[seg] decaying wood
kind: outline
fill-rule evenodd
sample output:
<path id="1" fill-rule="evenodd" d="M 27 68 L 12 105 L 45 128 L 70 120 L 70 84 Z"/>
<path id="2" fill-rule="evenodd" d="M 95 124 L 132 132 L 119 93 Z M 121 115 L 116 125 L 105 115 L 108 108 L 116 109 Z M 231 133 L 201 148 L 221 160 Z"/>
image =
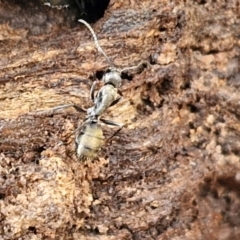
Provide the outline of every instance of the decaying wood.
<path id="1" fill-rule="evenodd" d="M 148 60 L 153 65 L 128 74 L 133 81 L 125 81 L 121 89 L 124 96 L 123 100 L 107 112 L 106 117 L 117 122 L 126 123 L 126 127 L 100 151 L 98 162 L 77 162 L 74 152 L 73 133 L 84 118 L 84 114 L 77 113 L 74 109 L 65 109 L 52 114 L 40 115 L 28 114 L 40 110 L 46 110 L 62 104 L 75 103 L 87 108 L 91 106 L 89 92 L 93 79 L 108 67 L 106 60 L 97 52 L 91 35 L 85 27 L 73 21 L 74 17 L 67 9 L 55 10 L 30 1 L 27 7 L 15 2 L 1 2 L 0 9 L 0 68 L 0 231 L 1 239 L 240 239 L 239 205 L 239 183 L 240 179 L 239 148 L 240 127 L 239 120 L 239 93 L 240 67 L 239 32 L 240 18 L 238 1 L 170 1 L 158 0 L 134 1 L 112 0 L 109 5 L 104 17 L 92 25 L 103 48 L 116 65 L 124 67 L 136 65 L 143 60 Z M 109 137 L 114 129 L 103 126 L 104 134 Z"/>

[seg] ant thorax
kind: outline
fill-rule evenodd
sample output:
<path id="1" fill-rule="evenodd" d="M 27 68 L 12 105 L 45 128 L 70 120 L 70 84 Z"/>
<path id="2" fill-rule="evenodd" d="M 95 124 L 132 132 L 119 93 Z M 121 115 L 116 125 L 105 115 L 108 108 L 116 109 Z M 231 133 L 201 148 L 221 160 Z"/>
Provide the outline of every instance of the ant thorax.
<path id="1" fill-rule="evenodd" d="M 122 80 L 121 76 L 121 72 L 120 72 L 117 70 L 109 70 L 111 71 L 107 72 L 103 75 L 103 80 L 104 84 L 112 84 L 115 88 L 119 88 L 121 86 Z"/>
<path id="2" fill-rule="evenodd" d="M 107 108 L 111 106 L 114 101 L 118 98 L 118 89 L 116 88 L 111 84 L 105 84 L 98 92 L 94 100 L 94 106 L 88 109 L 87 112 L 89 116 L 101 116 L 107 109 Z"/>

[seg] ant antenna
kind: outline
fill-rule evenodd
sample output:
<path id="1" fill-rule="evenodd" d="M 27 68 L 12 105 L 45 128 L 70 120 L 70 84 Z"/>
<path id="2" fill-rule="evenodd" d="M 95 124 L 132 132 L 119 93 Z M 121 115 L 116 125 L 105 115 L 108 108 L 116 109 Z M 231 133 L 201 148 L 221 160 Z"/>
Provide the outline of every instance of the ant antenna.
<path id="1" fill-rule="evenodd" d="M 128 70 L 138 69 L 141 65 L 145 64 L 149 67 L 151 67 L 150 63 L 147 61 L 141 61 L 138 65 L 130 67 L 126 67 L 120 70 L 122 71 L 120 71 L 121 73 Z"/>
<path id="2" fill-rule="evenodd" d="M 99 44 L 97 37 L 94 31 L 90 25 L 84 20 L 83 19 L 79 19 L 78 21 L 84 24 L 90 31 L 94 39 L 95 44 L 98 51 L 104 55 L 104 56 L 107 60 L 110 66 L 112 67 L 113 65 L 109 58 L 108 57 Z"/>

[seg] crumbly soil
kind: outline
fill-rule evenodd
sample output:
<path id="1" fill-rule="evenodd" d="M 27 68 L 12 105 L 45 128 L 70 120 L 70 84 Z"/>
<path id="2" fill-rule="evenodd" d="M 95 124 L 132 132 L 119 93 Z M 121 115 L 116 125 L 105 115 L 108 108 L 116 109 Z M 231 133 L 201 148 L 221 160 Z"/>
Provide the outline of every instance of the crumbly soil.
<path id="1" fill-rule="evenodd" d="M 151 66 L 145 65 L 136 70 L 126 71 L 121 90 L 124 97 L 118 104 L 110 108 L 104 117 L 127 125 L 120 133 L 105 143 L 95 161 L 78 162 L 75 155 L 74 131 L 86 116 L 70 108 L 39 114 L 38 110 L 47 110 L 62 104 L 74 103 L 86 108 L 92 106 L 89 96 L 90 86 L 108 67 L 107 61 L 96 49 L 90 33 L 86 27 L 75 21 L 74 13 L 67 9 L 58 10 L 30 1 L 23 3 L 19 1 L 1 1 L 0 6 L 0 198 L 0 239 L 102 239 L 129 239 L 186 240 L 207 239 L 215 240 L 240 239 L 240 93 L 240 6 L 237 0 L 205 0 L 190 1 L 176 0 L 172 1 L 162 0 L 111 0 L 103 18 L 92 25 L 104 50 L 116 65 L 122 67 L 134 66 L 143 61 L 149 61 Z M 103 125 L 104 136 L 109 137 L 117 129 Z"/>

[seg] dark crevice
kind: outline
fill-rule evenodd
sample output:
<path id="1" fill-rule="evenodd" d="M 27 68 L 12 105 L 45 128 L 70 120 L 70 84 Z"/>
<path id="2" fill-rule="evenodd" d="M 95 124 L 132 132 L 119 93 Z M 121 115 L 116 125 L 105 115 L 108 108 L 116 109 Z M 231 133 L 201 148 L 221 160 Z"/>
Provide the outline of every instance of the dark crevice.
<path id="1" fill-rule="evenodd" d="M 132 81 L 133 77 L 133 75 L 127 72 L 123 72 L 122 74 L 121 72 L 121 78 L 124 79 L 129 80 L 127 81 Z"/>
<path id="2" fill-rule="evenodd" d="M 161 83 L 159 88 L 159 86 L 157 86 L 157 89 L 160 95 L 166 94 L 166 92 L 170 90 L 172 88 L 173 84 L 173 83 L 172 79 L 166 78 L 164 78 Z"/>
<path id="3" fill-rule="evenodd" d="M 37 231 L 35 227 L 33 226 L 29 226 L 28 230 L 31 232 L 34 232 L 32 233 L 37 234 Z"/>
<path id="4" fill-rule="evenodd" d="M 36 146 L 33 150 L 38 153 L 41 154 L 45 149 L 45 147 L 41 146 Z"/>
<path id="5" fill-rule="evenodd" d="M 33 11 L 34 9 L 41 11 L 41 9 L 53 8 L 54 10 L 59 12 L 63 14 L 63 15 L 67 13 L 69 15 L 73 14 L 75 17 L 76 21 L 80 18 L 85 20 L 90 23 L 94 23 L 95 22 L 104 16 L 104 13 L 107 8 L 109 4 L 110 0 L 100 0 L 102 1 L 94 0 L 57 0 L 59 1 L 53 0 L 40 0 L 36 1 L 32 0 L 13 0 L 7 2 L 12 5 L 16 5 L 16 7 L 20 7 L 24 10 L 25 9 L 28 11 Z M 4 0 L 3 3 L 5 2 Z"/>
<path id="6" fill-rule="evenodd" d="M 0 192 L 0 200 L 3 200 L 6 197 L 6 194 L 5 193 L 2 193 Z M 1 191 L 1 190 L 0 190 Z"/>
<path id="7" fill-rule="evenodd" d="M 100 0 L 102 1 L 94 0 L 75 0 L 75 4 L 76 4 L 79 10 L 79 15 L 78 17 L 83 19 L 91 23 L 95 22 L 104 16 L 104 13 L 110 1 L 111 0 Z"/>
<path id="8" fill-rule="evenodd" d="M 236 181 L 234 176 L 223 176 L 225 177 L 220 177 L 217 179 L 217 183 L 224 187 L 229 191 L 233 191 L 240 196 L 240 192 L 239 185 L 238 181 Z"/>
<path id="9" fill-rule="evenodd" d="M 157 54 L 155 53 L 153 53 L 149 56 L 149 60 L 148 58 L 150 64 L 153 65 L 157 64 L 156 58 L 157 60 Z"/>
<path id="10" fill-rule="evenodd" d="M 191 84 L 190 81 L 186 81 L 180 88 L 182 90 L 186 90 L 191 88 Z"/>
<path id="11" fill-rule="evenodd" d="M 217 49 L 212 49 L 208 51 L 206 51 L 202 48 L 204 47 L 198 46 L 191 46 L 191 50 L 194 51 L 195 51 L 199 52 L 203 55 L 218 54 L 219 52 L 219 50 Z"/>
<path id="12" fill-rule="evenodd" d="M 104 13 L 108 5 L 110 0 L 104 0 L 100 1 L 96 0 L 60 0 L 56 2 L 55 0 L 39 0 L 44 4 L 46 4 L 52 6 L 50 7 L 56 8 L 56 12 L 60 7 L 64 11 L 72 10 L 72 12 L 76 14 L 76 21 L 80 18 L 85 20 L 90 23 L 94 23 L 95 22 L 104 16 Z"/>
<path id="13" fill-rule="evenodd" d="M 207 1 L 205 0 L 199 0 L 196 2 L 200 5 L 203 5 L 207 3 Z"/>
<path id="14" fill-rule="evenodd" d="M 162 32 L 166 31 L 168 29 L 164 27 L 159 27 L 159 31 Z"/>
<path id="15" fill-rule="evenodd" d="M 199 108 L 193 104 L 187 104 L 188 109 L 189 107 L 190 112 L 195 113 L 199 112 Z"/>
<path id="16" fill-rule="evenodd" d="M 91 77 L 91 80 L 93 80 L 97 78 L 99 80 L 101 80 L 104 74 L 104 71 L 98 71 L 95 73 L 95 77 Z"/>

